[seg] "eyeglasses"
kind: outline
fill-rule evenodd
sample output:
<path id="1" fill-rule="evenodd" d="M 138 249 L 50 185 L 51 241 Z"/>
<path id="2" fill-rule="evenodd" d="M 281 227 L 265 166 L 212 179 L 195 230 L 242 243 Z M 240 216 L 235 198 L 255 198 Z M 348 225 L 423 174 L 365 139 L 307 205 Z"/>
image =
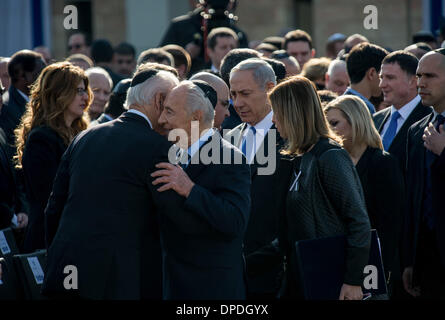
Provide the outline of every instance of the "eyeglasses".
<path id="1" fill-rule="evenodd" d="M 86 89 L 82 88 L 77 88 L 76 91 L 79 96 L 82 96 L 89 93 L 88 92 Z"/>

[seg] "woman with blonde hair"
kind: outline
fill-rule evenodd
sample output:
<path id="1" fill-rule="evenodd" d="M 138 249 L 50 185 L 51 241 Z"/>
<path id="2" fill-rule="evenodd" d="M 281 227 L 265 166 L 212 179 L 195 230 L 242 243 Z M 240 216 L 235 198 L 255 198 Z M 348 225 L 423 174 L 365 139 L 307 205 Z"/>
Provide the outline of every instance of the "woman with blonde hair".
<path id="1" fill-rule="evenodd" d="M 339 299 L 360 300 L 363 296 L 361 285 L 363 281 L 363 270 L 368 261 L 370 241 L 370 226 L 359 178 L 347 153 L 341 146 L 341 139 L 330 129 L 322 109 L 314 84 L 304 77 L 296 76 L 277 85 L 269 94 L 274 114 L 273 120 L 281 136 L 287 140 L 287 148 L 281 152 L 287 157 L 280 160 L 279 179 L 284 182 L 283 199 L 279 199 L 278 204 L 284 207 L 278 209 L 281 215 L 279 245 L 289 264 L 282 292 L 286 292 L 283 297 L 302 298 L 302 290 L 296 261 L 295 242 L 301 240 L 321 238 L 345 234 L 347 239 L 346 258 L 346 267 L 343 279 L 343 284 L 338 293 Z"/>
<path id="2" fill-rule="evenodd" d="M 29 252 L 45 248 L 44 229 L 44 212 L 52 187 L 53 182 L 63 153 L 69 144 L 78 133 L 87 128 L 88 123 L 85 117 L 85 112 L 88 108 L 93 96 L 89 84 L 88 78 L 83 70 L 67 62 L 63 62 L 50 65 L 43 70 L 31 89 L 31 97 L 20 125 L 15 131 L 17 152 L 16 161 L 16 167 L 23 170 L 26 192 L 30 207 L 28 226 L 24 244 L 24 251 Z"/>
<path id="3" fill-rule="evenodd" d="M 325 108 L 327 118 L 333 130 L 343 138 L 343 145 L 348 152 L 355 166 L 361 181 L 365 197 L 368 214 L 372 228 L 377 230 L 380 239 L 383 263 L 385 270 L 385 276 L 391 290 L 391 273 L 400 272 L 397 265 L 398 259 L 398 249 L 403 221 L 404 189 L 404 181 L 402 171 L 396 158 L 383 150 L 382 140 L 374 124 L 368 108 L 360 98 L 350 95 L 344 95 L 330 102 Z M 401 276 L 397 273 L 396 278 Z"/>

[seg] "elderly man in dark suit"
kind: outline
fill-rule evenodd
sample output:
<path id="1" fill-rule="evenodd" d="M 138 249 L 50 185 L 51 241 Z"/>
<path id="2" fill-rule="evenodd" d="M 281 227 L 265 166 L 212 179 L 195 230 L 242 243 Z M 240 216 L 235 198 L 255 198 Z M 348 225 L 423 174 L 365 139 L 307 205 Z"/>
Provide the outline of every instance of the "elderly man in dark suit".
<path id="1" fill-rule="evenodd" d="M 195 299 L 220 300 L 245 299 L 246 295 L 244 264 L 242 246 L 243 238 L 249 216 L 250 202 L 250 171 L 242 156 L 241 152 L 222 138 L 217 130 L 213 129 L 214 109 L 217 102 L 217 94 L 209 84 L 199 80 L 183 82 L 169 94 L 159 121 L 169 133 L 169 139 L 173 139 L 177 136 L 181 137 L 177 144 L 182 149 L 181 166 L 170 163 L 162 163 L 157 166 L 160 170 L 151 175 L 155 178 L 153 184 L 157 186 L 161 195 L 159 215 L 163 256 L 163 291 L 165 299 Z"/>
<path id="2" fill-rule="evenodd" d="M 258 59 L 247 59 L 235 66 L 230 73 L 230 90 L 234 108 L 244 122 L 225 134 L 225 139 L 232 143 L 243 151 L 251 168 L 251 213 L 244 241 L 248 278 L 248 297 L 252 299 L 274 298 L 279 285 L 277 281 L 281 264 L 277 260 L 266 273 L 260 270 L 266 264 L 264 260 L 273 257 L 268 254 L 269 245 L 277 236 L 278 221 L 276 213 L 277 185 L 282 182 L 276 180 L 276 159 L 283 143 L 272 122 L 273 112 L 267 98 L 267 92 L 276 85 L 276 76 L 271 66 L 265 61 Z"/>
<path id="3" fill-rule="evenodd" d="M 46 217 L 46 239 L 49 246 L 43 288 L 43 293 L 49 296 L 65 297 L 70 295 L 86 299 L 122 299 L 161 298 L 161 259 L 159 233 L 153 197 L 157 194 L 150 182 L 150 176 L 156 164 L 166 158 L 171 144 L 156 132 L 159 128 L 158 120 L 167 94 L 179 81 L 172 73 L 151 68 L 142 68 L 133 76 L 125 106 L 130 109 L 117 119 L 92 128 L 79 135 L 68 148 L 62 159 L 45 213 Z M 77 268 L 78 279 L 77 290 L 64 287 L 64 269 L 68 264 Z"/>
<path id="4" fill-rule="evenodd" d="M 408 222 L 406 225 L 408 238 L 407 246 L 404 251 L 404 268 L 403 279 L 405 288 L 411 295 L 429 299 L 445 298 L 444 290 L 445 284 L 445 220 L 443 212 L 444 178 L 444 168 L 443 153 L 444 145 L 445 99 L 445 49 L 439 49 L 426 54 L 421 58 L 417 71 L 419 93 L 423 104 L 433 106 L 434 112 L 411 126 L 408 132 L 407 153 Z"/>

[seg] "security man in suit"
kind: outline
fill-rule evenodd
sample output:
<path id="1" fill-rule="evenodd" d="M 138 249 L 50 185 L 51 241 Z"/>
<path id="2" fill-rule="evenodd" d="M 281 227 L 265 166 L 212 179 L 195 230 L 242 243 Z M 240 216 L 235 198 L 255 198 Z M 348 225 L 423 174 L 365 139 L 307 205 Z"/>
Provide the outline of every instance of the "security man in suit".
<path id="1" fill-rule="evenodd" d="M 269 257 L 268 250 L 269 246 L 277 236 L 278 221 L 276 214 L 277 186 L 275 161 L 283 143 L 272 122 L 273 112 L 267 98 L 267 92 L 276 85 L 276 76 L 271 66 L 266 62 L 260 59 L 247 59 L 233 68 L 230 74 L 230 90 L 234 107 L 243 122 L 239 125 L 225 134 L 225 139 L 237 146 L 244 153 L 251 168 L 251 178 L 252 182 L 251 195 L 251 209 L 249 222 L 244 240 L 244 250 L 246 257 L 248 280 L 248 298 L 253 299 L 275 298 L 280 267 L 279 261 L 271 262 L 269 270 L 262 270 L 263 266 L 270 265 L 265 261 L 273 256 L 273 249 Z"/>
<path id="2" fill-rule="evenodd" d="M 428 53 L 421 58 L 417 71 L 419 94 L 424 105 L 433 106 L 434 112 L 414 124 L 408 131 L 407 152 L 408 221 L 407 226 L 408 241 L 404 253 L 404 268 L 403 279 L 405 288 L 411 295 L 427 299 L 445 299 L 444 289 L 445 285 L 445 222 L 443 206 L 443 197 L 445 190 L 443 185 L 444 177 L 443 148 L 437 148 L 434 137 L 443 140 L 445 116 L 445 59 L 445 49 L 441 48 Z"/>
<path id="3" fill-rule="evenodd" d="M 169 94 L 159 121 L 169 133 L 169 139 L 181 138 L 177 142 L 182 154 L 180 164 L 160 163 L 156 167 L 160 169 L 152 174 L 153 182 L 161 195 L 159 215 L 163 262 L 163 298 L 169 300 L 187 300 L 191 299 L 222 300 L 246 299 L 245 270 L 242 247 L 242 243 L 249 216 L 250 204 L 250 171 L 240 151 L 232 145 L 222 139 L 218 131 L 213 128 L 214 111 L 217 101 L 217 94 L 210 85 L 200 80 L 184 81 Z M 170 162 L 176 162 L 174 156 Z"/>
<path id="4" fill-rule="evenodd" d="M 172 73 L 149 67 L 138 69 L 130 84 L 125 105 L 129 110 L 117 119 L 94 127 L 79 134 L 68 148 L 62 159 L 45 213 L 46 238 L 48 249 L 45 277 L 42 290 L 45 295 L 55 297 L 72 297 L 87 299 L 121 299 L 161 298 L 161 258 L 159 233 L 153 196 L 158 195 L 149 180 L 156 163 L 166 159 L 171 144 L 157 132 L 159 128 L 158 121 L 167 93 L 180 82 Z M 64 287 L 64 268 L 68 265 L 76 266 L 78 282 L 76 290 Z"/>

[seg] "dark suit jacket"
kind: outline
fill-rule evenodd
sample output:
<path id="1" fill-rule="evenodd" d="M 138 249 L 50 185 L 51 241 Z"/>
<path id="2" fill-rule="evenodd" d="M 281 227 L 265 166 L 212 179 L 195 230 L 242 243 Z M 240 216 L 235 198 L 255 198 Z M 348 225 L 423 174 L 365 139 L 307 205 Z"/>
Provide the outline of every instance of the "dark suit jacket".
<path id="1" fill-rule="evenodd" d="M 158 224 L 155 213 L 150 175 L 154 169 L 155 162 L 165 161 L 170 143 L 151 129 L 147 121 L 141 116 L 127 112 L 116 120 L 94 127 L 79 134 L 64 154 L 45 213 L 46 239 L 49 246 L 43 288 L 43 293 L 47 295 L 68 293 L 63 287 L 64 271 L 65 265 L 75 265 L 78 271 L 78 289 L 77 294 L 84 298 L 95 299 L 122 299 L 161 298 L 161 259 Z M 165 158 L 157 156 L 165 153 Z"/>
<path id="2" fill-rule="evenodd" d="M 9 227 L 11 224 L 11 220 L 13 216 L 14 212 L 15 200 L 14 202 L 15 194 L 15 185 L 12 171 L 7 150 L 6 136 L 3 130 L 0 127 L 0 230 Z"/>
<path id="3" fill-rule="evenodd" d="M 17 128 L 26 109 L 26 101 L 17 90 L 14 86 L 11 85 L 8 91 L 8 94 L 5 94 L 4 104 L 1 111 L 0 118 L 0 127 L 4 130 L 7 137 L 7 142 L 13 147 L 15 139 L 14 136 L 14 130 Z"/>
<path id="4" fill-rule="evenodd" d="M 423 144 L 423 136 L 425 127 L 430 123 L 433 118 L 434 114 L 430 115 L 422 119 L 411 126 L 408 132 L 407 149 L 407 173 L 406 178 L 407 184 L 408 206 L 408 216 L 406 226 L 406 245 L 404 248 L 403 257 L 404 267 L 413 266 L 415 259 L 419 229 L 423 216 L 423 195 L 425 183 L 425 173 L 426 149 Z M 437 246 L 443 266 L 445 266 L 445 244 L 444 240 L 445 226 L 445 222 L 443 212 L 443 200 L 445 192 L 445 188 L 443 184 L 444 172 L 444 154 L 443 151 L 439 158 L 433 163 L 431 168 L 432 178 L 432 205 L 435 224 L 434 228 L 437 240 Z"/>
<path id="5" fill-rule="evenodd" d="M 277 178 L 278 167 L 272 175 L 262 175 L 258 174 L 258 170 L 266 165 L 260 165 L 258 159 L 258 154 L 268 155 L 272 151 L 269 145 L 269 133 L 277 128 L 273 125 L 264 139 L 263 144 L 258 151 L 251 166 L 251 207 L 250 216 L 244 240 L 244 250 L 246 257 L 248 280 L 248 292 L 252 294 L 268 294 L 275 295 L 279 287 L 278 276 L 281 265 L 279 261 L 271 262 L 271 269 L 266 273 L 263 272 L 262 265 L 270 258 L 266 256 L 272 241 L 277 238 L 278 232 L 278 217 L 276 213 L 277 200 L 279 195 L 278 188 L 283 182 Z M 243 123 L 226 134 L 225 139 L 237 146 L 241 144 L 243 132 L 247 127 L 247 123 Z M 276 132 L 274 161 L 277 163 L 279 158 L 279 151 L 283 147 L 284 143 L 277 130 Z"/>
<path id="6" fill-rule="evenodd" d="M 413 110 L 400 129 L 397 133 L 387 151 L 398 159 L 400 163 L 402 169 L 405 170 L 406 164 L 406 149 L 407 133 L 409 128 L 416 122 L 428 115 L 432 112 L 432 108 L 424 106 L 421 101 Z M 390 120 L 391 108 L 386 108 L 378 112 L 373 115 L 374 124 L 380 134 L 381 134 L 384 126 L 386 122 Z"/>
<path id="7" fill-rule="evenodd" d="M 299 240 L 312 239 L 340 235 L 347 235 L 346 265 L 344 283 L 352 285 L 361 285 L 363 281 L 363 270 L 368 261 L 370 242 L 370 224 L 366 209 L 365 201 L 359 177 L 347 152 L 331 140 L 323 138 L 318 141 L 313 148 L 302 156 L 291 159 L 282 157 L 280 164 L 279 179 L 286 182 L 286 188 L 281 187 L 281 197 L 279 198 L 277 210 L 280 218 L 279 245 L 283 253 L 287 256 L 289 264 L 288 273 L 294 273 L 296 269 L 295 242 Z M 294 180 L 294 172 L 300 172 L 298 197 L 290 201 L 289 189 Z M 299 280 L 295 274 L 287 279 Z M 295 284 L 288 281 L 287 285 L 293 286 Z"/>
<path id="8" fill-rule="evenodd" d="M 31 130 L 28 137 L 23 151 L 22 164 L 27 198 L 30 206 L 30 211 L 28 215 L 28 225 L 25 238 L 24 249 L 24 253 L 30 253 L 36 250 L 45 248 L 44 225 L 44 211 L 47 204 L 59 164 L 61 158 L 67 147 L 64 143 L 62 138 L 51 128 L 44 126 L 40 126 Z"/>
<path id="9" fill-rule="evenodd" d="M 163 256 L 163 287 L 164 299 L 183 300 L 193 299 L 220 300 L 245 299 L 246 295 L 244 265 L 242 243 L 249 216 L 250 202 L 250 172 L 248 164 L 224 164 L 212 163 L 205 165 L 200 162 L 196 164 L 192 162 L 184 170 L 195 184 L 187 200 L 172 191 L 160 193 L 160 210 L 159 215 Z M 221 163 L 223 159 L 223 153 L 230 155 L 230 159 L 234 159 L 236 153 L 241 160 L 241 152 L 232 145 L 222 139 L 219 133 L 215 133 L 207 143 L 200 149 L 205 152 L 205 148 L 213 143 L 220 151 L 220 157 L 214 159 Z M 199 157 L 197 152 L 194 157 Z"/>
<path id="10" fill-rule="evenodd" d="M 401 232 L 404 220 L 405 196 L 405 187 L 403 175 L 397 159 L 386 152 L 379 149 L 368 147 L 356 165 L 356 169 L 360 178 L 364 193 L 366 204 L 368 214 L 372 228 L 377 230 L 381 244 L 383 262 L 387 281 L 389 278 L 389 272 L 393 272 L 396 267 Z"/>

